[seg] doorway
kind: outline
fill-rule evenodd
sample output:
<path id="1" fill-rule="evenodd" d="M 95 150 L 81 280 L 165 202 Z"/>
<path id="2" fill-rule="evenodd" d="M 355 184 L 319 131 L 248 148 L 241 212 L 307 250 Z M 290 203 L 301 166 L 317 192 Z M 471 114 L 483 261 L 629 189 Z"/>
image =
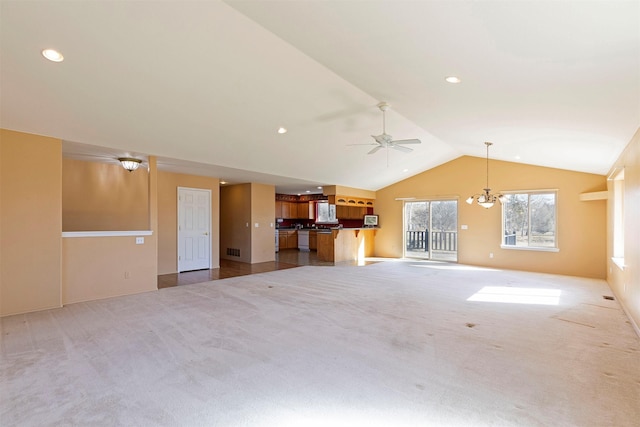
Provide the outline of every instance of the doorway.
<path id="1" fill-rule="evenodd" d="M 211 265 L 211 190 L 178 187 L 178 259 L 177 263 L 179 272 L 205 269 L 209 269 Z"/>
<path id="2" fill-rule="evenodd" d="M 457 200 L 429 200 L 427 201 L 404 201 L 404 257 L 457 262 Z"/>

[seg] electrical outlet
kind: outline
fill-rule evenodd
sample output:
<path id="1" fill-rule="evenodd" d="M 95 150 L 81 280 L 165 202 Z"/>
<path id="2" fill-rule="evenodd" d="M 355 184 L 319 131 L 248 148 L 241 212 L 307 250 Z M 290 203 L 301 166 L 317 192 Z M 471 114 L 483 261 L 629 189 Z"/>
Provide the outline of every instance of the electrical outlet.
<path id="1" fill-rule="evenodd" d="M 490 254 L 489 252 L 489 258 L 493 258 L 494 256 L 495 255 L 491 252 Z"/>
<path id="2" fill-rule="evenodd" d="M 137 245 L 142 244 L 144 244 L 144 237 L 136 237 L 136 243 Z"/>

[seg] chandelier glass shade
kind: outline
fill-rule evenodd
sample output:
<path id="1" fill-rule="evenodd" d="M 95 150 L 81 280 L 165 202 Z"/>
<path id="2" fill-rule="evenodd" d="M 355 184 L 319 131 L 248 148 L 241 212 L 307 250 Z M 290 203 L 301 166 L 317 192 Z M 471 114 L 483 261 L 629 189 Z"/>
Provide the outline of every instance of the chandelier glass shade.
<path id="1" fill-rule="evenodd" d="M 138 168 L 142 161 L 138 159 L 132 158 L 118 158 L 118 159 L 123 167 L 130 172 L 134 171 Z"/>
<path id="2" fill-rule="evenodd" d="M 487 152 L 486 159 L 487 164 L 486 185 L 482 193 L 477 194 L 473 195 L 466 199 L 467 204 L 471 204 L 475 201 L 479 205 L 487 209 L 490 208 L 498 201 L 502 203 L 505 196 L 499 193 L 492 194 L 489 185 L 489 147 L 493 144 L 490 142 L 485 142 Z"/>

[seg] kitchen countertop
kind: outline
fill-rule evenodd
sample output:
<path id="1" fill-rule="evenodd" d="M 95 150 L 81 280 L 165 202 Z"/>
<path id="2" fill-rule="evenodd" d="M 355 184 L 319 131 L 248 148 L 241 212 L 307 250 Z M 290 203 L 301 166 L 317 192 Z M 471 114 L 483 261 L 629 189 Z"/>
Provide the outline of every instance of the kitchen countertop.
<path id="1" fill-rule="evenodd" d="M 381 227 L 342 227 L 320 228 L 305 228 L 299 229 L 282 227 L 277 229 L 283 231 L 316 231 L 320 233 L 330 233 L 335 230 L 335 231 L 346 230 L 376 230 Z"/>

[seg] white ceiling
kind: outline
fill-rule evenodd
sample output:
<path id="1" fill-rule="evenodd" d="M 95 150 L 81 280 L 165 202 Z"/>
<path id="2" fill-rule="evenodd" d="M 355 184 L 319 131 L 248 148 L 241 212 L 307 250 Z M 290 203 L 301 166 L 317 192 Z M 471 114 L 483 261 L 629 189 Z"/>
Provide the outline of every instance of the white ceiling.
<path id="1" fill-rule="evenodd" d="M 121 155 L 158 156 L 160 169 L 214 176 L 232 182 L 259 182 L 275 184 L 279 192 L 316 191 L 318 185 L 340 185 L 375 190 L 463 155 L 485 156 L 484 141 L 492 141 L 491 158 L 601 174 L 605 174 L 640 125 L 640 2 L 636 1 L 326 1 L 89 1 L 0 1 L 0 127 L 61 138 L 65 156 L 110 161 Z M 370 135 L 381 133 L 382 115 L 375 105 L 380 101 L 390 102 L 386 130 L 397 139 L 419 138 L 423 141 L 409 155 L 394 150 L 366 155 L 372 147 L 355 145 L 372 142 Z M 43 48 L 56 48 L 66 56 L 63 63 L 50 63 L 39 54 Z M 453 86 L 443 80 L 452 74 L 463 81 Z M 275 133 L 280 125 L 289 129 L 286 135 Z"/>

